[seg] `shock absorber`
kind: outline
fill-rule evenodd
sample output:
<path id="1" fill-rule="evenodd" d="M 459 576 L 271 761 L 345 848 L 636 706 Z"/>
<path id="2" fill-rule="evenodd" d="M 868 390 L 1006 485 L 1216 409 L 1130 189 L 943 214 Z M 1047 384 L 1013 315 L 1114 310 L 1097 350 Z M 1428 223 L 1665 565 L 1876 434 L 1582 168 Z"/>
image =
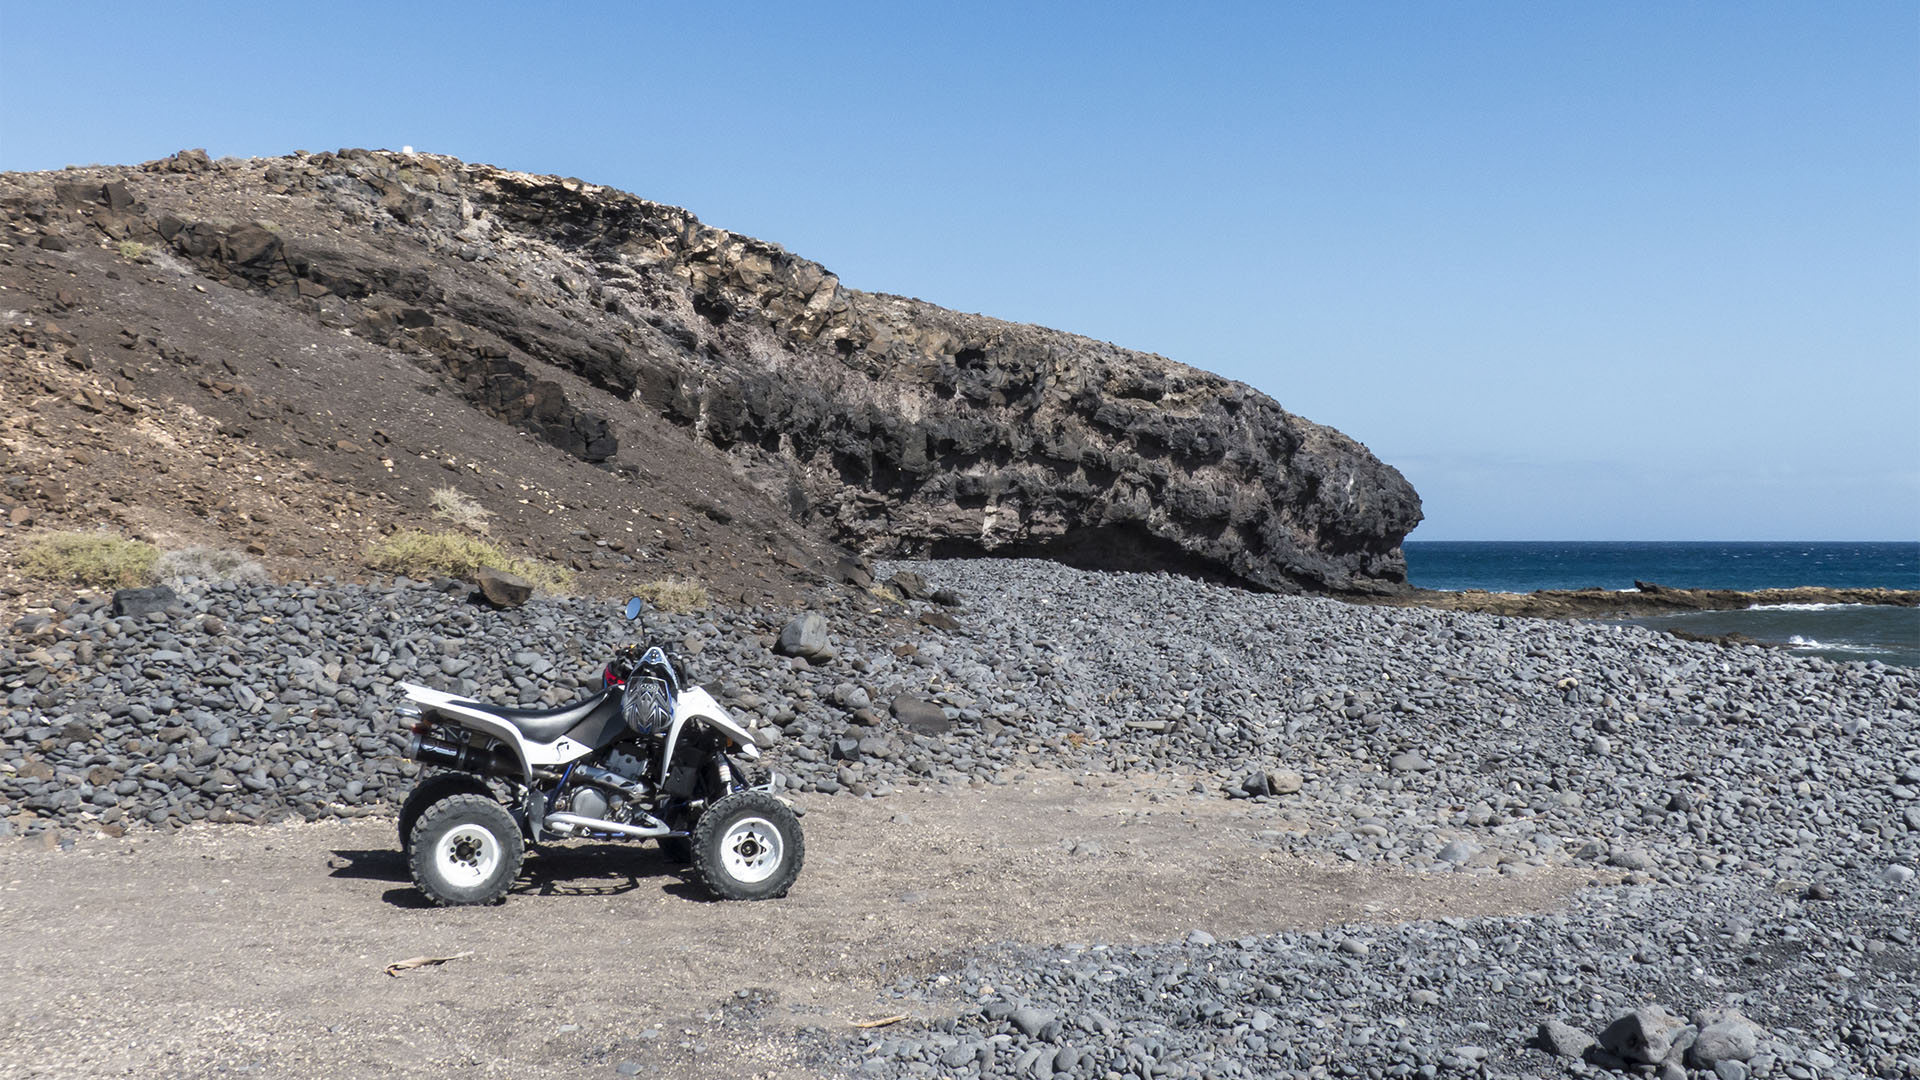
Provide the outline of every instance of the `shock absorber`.
<path id="1" fill-rule="evenodd" d="M 729 763 L 725 754 L 716 752 L 714 756 L 716 776 L 718 780 L 718 791 L 723 794 L 731 793 L 733 789 L 733 774 Z"/>

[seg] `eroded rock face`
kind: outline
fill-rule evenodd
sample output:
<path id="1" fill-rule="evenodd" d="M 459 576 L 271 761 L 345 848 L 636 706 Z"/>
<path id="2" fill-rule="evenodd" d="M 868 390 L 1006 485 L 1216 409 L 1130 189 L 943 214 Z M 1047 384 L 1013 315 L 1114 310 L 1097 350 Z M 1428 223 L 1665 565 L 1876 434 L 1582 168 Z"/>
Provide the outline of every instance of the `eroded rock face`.
<path id="1" fill-rule="evenodd" d="M 772 245 L 702 225 L 688 213 L 580 182 L 468 167 L 466 196 L 503 226 L 595 253 L 602 283 L 654 301 L 645 348 L 610 363 L 580 357 L 576 368 L 655 403 L 717 445 L 784 466 L 796 509 L 824 520 L 848 543 L 871 555 L 1040 555 L 1088 566 L 1212 574 L 1273 589 L 1368 589 L 1405 581 L 1399 542 L 1420 519 L 1418 497 L 1400 474 L 1340 432 L 1300 419 L 1251 388 L 1175 362 L 1061 332 L 953 312 L 920 301 L 847 289 L 827 270 Z"/>
<path id="2" fill-rule="evenodd" d="M 920 301 L 847 289 L 826 269 L 769 244 L 703 225 L 689 213 L 576 180 L 523 174 L 436 156 L 344 151 L 251 162 L 211 163 L 177 155 L 113 183 L 60 192 L 108 236 L 161 243 L 205 272 L 261 289 L 312 316 L 401 350 L 458 385 L 469 403 L 591 462 L 614 459 L 621 409 L 655 409 L 731 455 L 765 492 L 868 556 L 1040 555 L 1091 567 L 1177 570 L 1278 590 L 1392 591 L 1405 581 L 1400 541 L 1420 520 L 1419 498 L 1400 474 L 1343 434 L 1292 415 L 1257 390 L 1169 360 L 1052 330 L 948 311 Z M 262 189 L 282 197 L 276 227 L 245 218 Z"/>

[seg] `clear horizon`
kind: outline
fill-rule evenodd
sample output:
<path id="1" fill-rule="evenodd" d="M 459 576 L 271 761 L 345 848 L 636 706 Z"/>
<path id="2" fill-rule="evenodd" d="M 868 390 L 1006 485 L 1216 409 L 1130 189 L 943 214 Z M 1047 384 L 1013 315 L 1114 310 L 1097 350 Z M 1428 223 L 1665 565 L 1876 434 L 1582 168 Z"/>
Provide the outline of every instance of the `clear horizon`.
<path id="1" fill-rule="evenodd" d="M 291 9 L 220 3 L 49 5 L 0 0 L 0 29 L 16 49 L 0 73 L 0 169 L 144 161 L 192 146 L 241 157 L 358 146 L 416 149 L 619 187 L 822 262 L 850 286 L 1075 332 L 1247 381 L 1302 417 L 1343 430 L 1403 472 L 1421 494 L 1428 518 L 1410 541 L 1727 537 L 1775 542 L 1901 542 L 1920 537 L 1920 10 L 1905 3 L 1435 7 L 1251 5 L 1186 12 L 1017 6 L 659 9 L 633 5 L 363 4 Z"/>

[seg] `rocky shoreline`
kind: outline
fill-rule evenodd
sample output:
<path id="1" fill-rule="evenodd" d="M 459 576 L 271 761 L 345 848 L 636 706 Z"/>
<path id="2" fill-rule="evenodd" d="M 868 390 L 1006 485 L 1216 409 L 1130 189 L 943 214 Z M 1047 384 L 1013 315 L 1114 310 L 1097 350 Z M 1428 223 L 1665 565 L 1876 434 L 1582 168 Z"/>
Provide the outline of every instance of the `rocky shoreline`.
<path id="1" fill-rule="evenodd" d="M 1441 921 L 1217 941 L 1205 932 L 1157 946 L 1039 950 L 1011 943 L 938 980 L 898 985 L 903 1001 L 935 1003 L 954 1018 L 823 1045 L 838 1067 L 873 1076 L 1408 1076 L 1585 1073 L 1632 1063 L 1604 1046 L 1564 1058 L 1539 1047 L 1545 1022 L 1592 1035 L 1649 1002 L 1681 1016 L 1737 1008 L 1765 1036 L 1735 1068 L 1684 1056 L 1639 1064 L 1725 1078 L 1913 1075 L 1920 1070 L 1920 959 L 1911 916 L 1920 851 L 1920 672 L 1874 664 L 1838 664 L 1748 646 L 1690 643 L 1637 628 L 1250 593 L 1163 574 L 1096 574 L 1033 560 L 879 565 L 881 580 L 914 571 L 960 604 L 847 602 L 821 607 L 809 658 L 775 651 L 795 612 L 765 608 L 649 618 L 648 631 L 685 652 L 728 708 L 761 723 L 775 764 L 795 790 L 878 797 L 911 785 L 993 786 L 1036 768 L 1191 777 L 1199 794 L 1250 800 L 1272 850 L 1422 873 L 1523 875 L 1578 866 L 1595 884 L 1565 911 L 1541 917 Z M 471 604 L 465 584 L 398 581 L 377 586 L 192 584 L 148 612 L 83 599 L 57 615 L 22 618 L 0 652 L 0 831 L 58 845 L 86 832 L 384 814 L 412 784 L 391 710 L 402 678 L 518 705 L 566 701 L 594 679 L 607 649 L 631 633 L 612 603 L 546 598 L 507 612 Z"/>
<path id="2" fill-rule="evenodd" d="M 1920 590 L 1806 587 L 1751 590 L 1687 589 L 1636 581 L 1633 591 L 1599 589 L 1553 590 L 1513 593 L 1473 589 L 1448 591 L 1414 588 L 1390 594 L 1343 597 L 1354 602 L 1396 606 L 1414 606 L 1522 617 L 1561 618 L 1606 618 L 1668 614 L 1695 611 L 1739 610 L 1751 607 L 1794 604 L 1871 605 L 1898 607 L 1920 607 Z"/>

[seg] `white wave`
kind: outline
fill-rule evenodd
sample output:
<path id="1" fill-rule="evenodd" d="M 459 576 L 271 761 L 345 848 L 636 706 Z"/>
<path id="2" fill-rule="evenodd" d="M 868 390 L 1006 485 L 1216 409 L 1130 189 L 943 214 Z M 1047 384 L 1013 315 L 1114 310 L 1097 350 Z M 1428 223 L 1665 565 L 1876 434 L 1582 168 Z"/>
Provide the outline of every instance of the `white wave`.
<path id="1" fill-rule="evenodd" d="M 1869 606 L 1860 604 L 1814 603 L 1783 603 L 1779 604 L 1752 604 L 1746 610 L 1754 611 L 1788 611 L 1805 612 L 1834 610 Z"/>
<path id="2" fill-rule="evenodd" d="M 1786 644 L 1790 649 L 1823 650 L 1859 654 L 1876 654 L 1891 655 L 1894 650 L 1886 648 L 1850 642 L 1828 643 L 1798 635 L 1791 635 Z"/>

